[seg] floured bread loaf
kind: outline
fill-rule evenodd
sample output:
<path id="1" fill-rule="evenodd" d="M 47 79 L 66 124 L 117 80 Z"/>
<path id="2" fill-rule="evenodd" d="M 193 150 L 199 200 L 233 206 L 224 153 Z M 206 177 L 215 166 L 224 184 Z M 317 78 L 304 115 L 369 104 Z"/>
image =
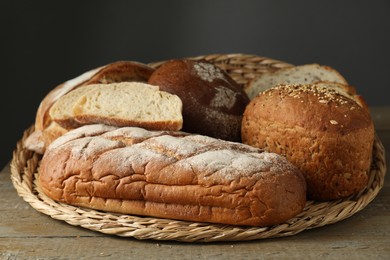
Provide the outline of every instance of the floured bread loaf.
<path id="1" fill-rule="evenodd" d="M 158 87 L 144 83 L 134 82 L 121 82 L 123 83 L 100 84 L 94 84 L 81 87 L 60 98 L 52 107 L 50 111 L 50 118 L 66 129 L 72 129 L 79 126 L 87 124 L 102 123 L 117 126 L 137 126 L 152 130 L 180 130 L 183 122 L 182 117 L 182 103 L 179 97 L 163 91 L 160 91 Z"/>
<path id="2" fill-rule="evenodd" d="M 35 122 L 35 130 L 25 141 L 24 146 L 29 149 L 39 153 L 43 153 L 47 145 L 49 144 L 59 136 L 68 131 L 51 120 L 49 113 L 51 107 L 59 98 L 77 88 L 81 86 L 100 83 L 104 84 L 116 82 L 146 82 L 154 70 L 145 64 L 133 61 L 118 61 L 89 71 L 58 86 L 48 93 L 42 101 L 37 111 Z"/>
<path id="3" fill-rule="evenodd" d="M 303 210 L 306 198 L 305 181 L 301 173 L 282 156 L 260 150 L 243 144 L 224 141 L 200 135 L 191 135 L 181 132 L 148 131 L 144 129 L 132 127 L 118 128 L 102 125 L 87 125 L 71 131 L 54 141 L 47 150 L 42 159 L 39 172 L 39 178 L 42 189 L 52 199 L 73 205 L 114 212 L 174 219 L 236 225 L 267 226 L 281 223 L 295 216 Z"/>
<path id="4" fill-rule="evenodd" d="M 329 66 L 325 66 L 317 64 L 309 64 L 305 65 L 298 66 L 281 69 L 274 72 L 266 73 L 255 79 L 244 89 L 250 99 L 252 99 L 256 96 L 261 92 L 280 84 L 309 84 L 318 82 L 322 81 L 339 83 L 342 85 L 348 85 L 348 84 L 344 77 L 338 72 Z"/>
<path id="5" fill-rule="evenodd" d="M 179 96 L 183 102 L 183 120 L 184 118 L 183 131 L 206 135 L 217 138 L 232 141 L 240 141 L 241 137 L 240 132 L 241 127 L 242 115 L 249 100 L 247 96 L 240 86 L 225 72 L 214 65 L 206 61 L 180 60 L 171 60 L 161 65 L 150 77 L 148 83 L 154 85 L 158 85 L 160 89 Z"/>
<path id="6" fill-rule="evenodd" d="M 308 187 L 308 198 L 318 200 L 340 199 L 358 193 L 367 185 L 368 177 L 371 161 L 374 138 L 374 127 L 368 110 L 358 105 L 355 101 L 344 96 L 333 89 L 316 85 L 280 85 L 263 92 L 251 101 L 244 114 L 242 128 L 242 138 L 244 143 L 263 149 L 283 155 L 301 170 L 306 179 Z"/>

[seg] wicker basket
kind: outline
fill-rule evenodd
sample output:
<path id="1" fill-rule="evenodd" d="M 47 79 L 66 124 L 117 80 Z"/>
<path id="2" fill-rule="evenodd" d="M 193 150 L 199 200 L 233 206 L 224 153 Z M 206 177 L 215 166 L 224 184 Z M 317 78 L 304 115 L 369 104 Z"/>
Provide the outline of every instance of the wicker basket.
<path id="1" fill-rule="evenodd" d="M 126 237 L 133 237 L 139 239 L 172 240 L 187 242 L 241 241 L 293 235 L 305 230 L 319 227 L 346 219 L 366 207 L 376 196 L 383 186 L 386 169 L 384 151 L 384 147 L 376 135 L 373 150 L 373 160 L 369 174 L 369 181 L 367 187 L 357 195 L 341 200 L 325 202 L 308 201 L 303 212 L 282 224 L 268 227 L 245 227 L 191 222 L 118 214 L 99 211 L 72 206 L 56 202 L 45 195 L 41 190 L 37 175 L 39 164 L 41 156 L 23 148 L 23 141 L 33 132 L 33 127 L 25 131 L 23 138 L 17 144 L 11 164 L 11 179 L 19 195 L 35 209 L 55 219 L 62 220 L 72 225 L 79 226 L 103 233 Z M 283 62 L 251 55 L 232 54 L 228 55 L 212 55 L 195 57 L 191 59 L 205 59 L 217 65 L 228 72 L 238 83 L 245 84 L 265 71 L 272 71 L 292 65 Z M 150 64 L 155 67 L 159 66 L 161 62 Z"/>

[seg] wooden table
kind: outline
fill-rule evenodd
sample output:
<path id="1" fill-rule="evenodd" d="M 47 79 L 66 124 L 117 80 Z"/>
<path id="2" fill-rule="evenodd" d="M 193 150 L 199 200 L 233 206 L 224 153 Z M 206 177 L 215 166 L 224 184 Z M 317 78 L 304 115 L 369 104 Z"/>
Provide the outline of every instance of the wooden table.
<path id="1" fill-rule="evenodd" d="M 10 180 L 9 165 L 0 172 L 0 259 L 94 259 L 98 258 L 115 259 L 243 259 L 276 258 L 301 259 L 309 258 L 314 259 L 321 257 L 336 259 L 344 258 L 355 259 L 390 259 L 390 178 L 388 169 L 385 181 L 385 185 L 373 202 L 360 212 L 350 218 L 338 223 L 315 229 L 306 231 L 290 237 L 243 242 L 211 243 L 190 243 L 147 241 L 111 236 L 69 225 L 64 222 L 53 219 L 36 211 L 18 196 Z M 390 151 L 390 107 L 371 108 L 377 131 L 387 151 Z M 389 168 L 389 157 L 387 153 L 386 160 Z"/>

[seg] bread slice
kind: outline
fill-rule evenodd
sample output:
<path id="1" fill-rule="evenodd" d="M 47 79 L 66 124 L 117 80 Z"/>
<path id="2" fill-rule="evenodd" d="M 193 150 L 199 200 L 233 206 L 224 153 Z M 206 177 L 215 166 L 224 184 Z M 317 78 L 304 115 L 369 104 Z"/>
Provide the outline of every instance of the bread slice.
<path id="1" fill-rule="evenodd" d="M 244 89 L 250 99 L 252 99 L 256 96 L 261 92 L 280 84 L 309 84 L 318 82 L 323 81 L 330 82 L 334 82 L 346 85 L 348 84 L 344 77 L 337 71 L 330 67 L 317 64 L 309 64 L 281 69 L 274 72 L 266 73 L 255 79 Z"/>
<path id="2" fill-rule="evenodd" d="M 64 96 L 59 99 L 52 107 L 50 111 L 50 115 L 54 121 L 63 127 L 69 129 L 82 125 L 100 123 L 117 126 L 136 126 L 145 128 L 151 130 L 180 130 L 183 124 L 182 115 L 182 102 L 178 96 L 159 90 L 159 87 L 137 82 L 120 82 L 122 83 L 102 84 L 96 84 L 80 87 Z"/>

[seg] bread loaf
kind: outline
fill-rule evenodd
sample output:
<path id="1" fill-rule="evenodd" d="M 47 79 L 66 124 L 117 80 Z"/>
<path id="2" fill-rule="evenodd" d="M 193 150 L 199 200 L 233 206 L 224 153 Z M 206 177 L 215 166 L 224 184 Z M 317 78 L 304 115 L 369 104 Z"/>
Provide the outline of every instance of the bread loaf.
<path id="1" fill-rule="evenodd" d="M 182 115 L 182 103 L 180 98 L 164 91 L 160 91 L 158 87 L 144 83 L 134 82 L 120 82 L 122 83 L 100 84 L 94 84 L 80 87 L 67 94 L 62 97 L 54 104 L 50 110 L 50 117 L 58 124 L 67 129 L 72 129 L 86 124 L 103 123 L 116 126 L 136 126 L 145 128 L 151 130 L 180 130 L 183 122 Z"/>
<path id="2" fill-rule="evenodd" d="M 301 212 L 305 205 L 305 182 L 301 173 L 283 157 L 242 144 L 229 142 L 198 135 L 191 135 L 181 132 L 148 131 L 144 129 L 131 127 L 119 128 L 102 125 L 87 125 L 71 131 L 54 141 L 43 156 L 39 171 L 39 180 L 43 191 L 54 200 L 78 206 L 113 212 L 185 220 L 237 225 L 264 226 L 279 224 Z"/>
<path id="3" fill-rule="evenodd" d="M 247 107 L 243 117 L 242 134 L 243 142 L 250 145 L 286 156 L 287 159 L 300 169 L 306 178 L 308 190 L 308 198 L 318 200 L 326 200 L 343 198 L 357 193 L 363 189 L 367 183 L 371 160 L 374 137 L 374 126 L 367 109 L 360 107 L 355 101 L 340 94 L 336 90 L 321 86 L 313 85 L 281 85 L 263 92 L 253 99 Z"/>
<path id="4" fill-rule="evenodd" d="M 61 97 L 75 89 L 81 86 L 100 83 L 104 84 L 116 82 L 132 81 L 141 82 L 146 82 L 154 70 L 145 64 L 133 61 L 118 61 L 89 71 L 73 79 L 66 81 L 55 88 L 46 95 L 40 104 L 37 111 L 35 122 L 35 132 L 27 138 L 24 144 L 25 147 L 38 153 L 43 153 L 48 145 L 54 140 L 67 131 L 67 130 L 52 121 L 49 112 L 53 104 Z"/>
<path id="5" fill-rule="evenodd" d="M 183 131 L 211 136 L 217 138 L 233 141 L 240 141 L 241 137 L 240 134 L 242 115 L 249 100 L 241 86 L 236 83 L 228 74 L 211 63 L 204 61 L 180 60 L 172 60 L 165 63 L 155 70 L 149 79 L 148 84 L 157 85 L 160 89 L 179 96 L 183 103 Z"/>
<path id="6" fill-rule="evenodd" d="M 346 86 L 348 88 L 348 84 L 344 77 L 337 71 L 331 67 L 317 64 L 309 64 L 305 65 L 290 67 L 278 70 L 274 72 L 264 73 L 259 77 L 253 80 L 246 86 L 245 91 L 251 100 L 261 92 L 276 86 L 280 84 L 309 84 L 316 83 L 321 81 L 339 83 Z M 355 91 L 352 89 L 348 89 L 350 90 Z"/>

